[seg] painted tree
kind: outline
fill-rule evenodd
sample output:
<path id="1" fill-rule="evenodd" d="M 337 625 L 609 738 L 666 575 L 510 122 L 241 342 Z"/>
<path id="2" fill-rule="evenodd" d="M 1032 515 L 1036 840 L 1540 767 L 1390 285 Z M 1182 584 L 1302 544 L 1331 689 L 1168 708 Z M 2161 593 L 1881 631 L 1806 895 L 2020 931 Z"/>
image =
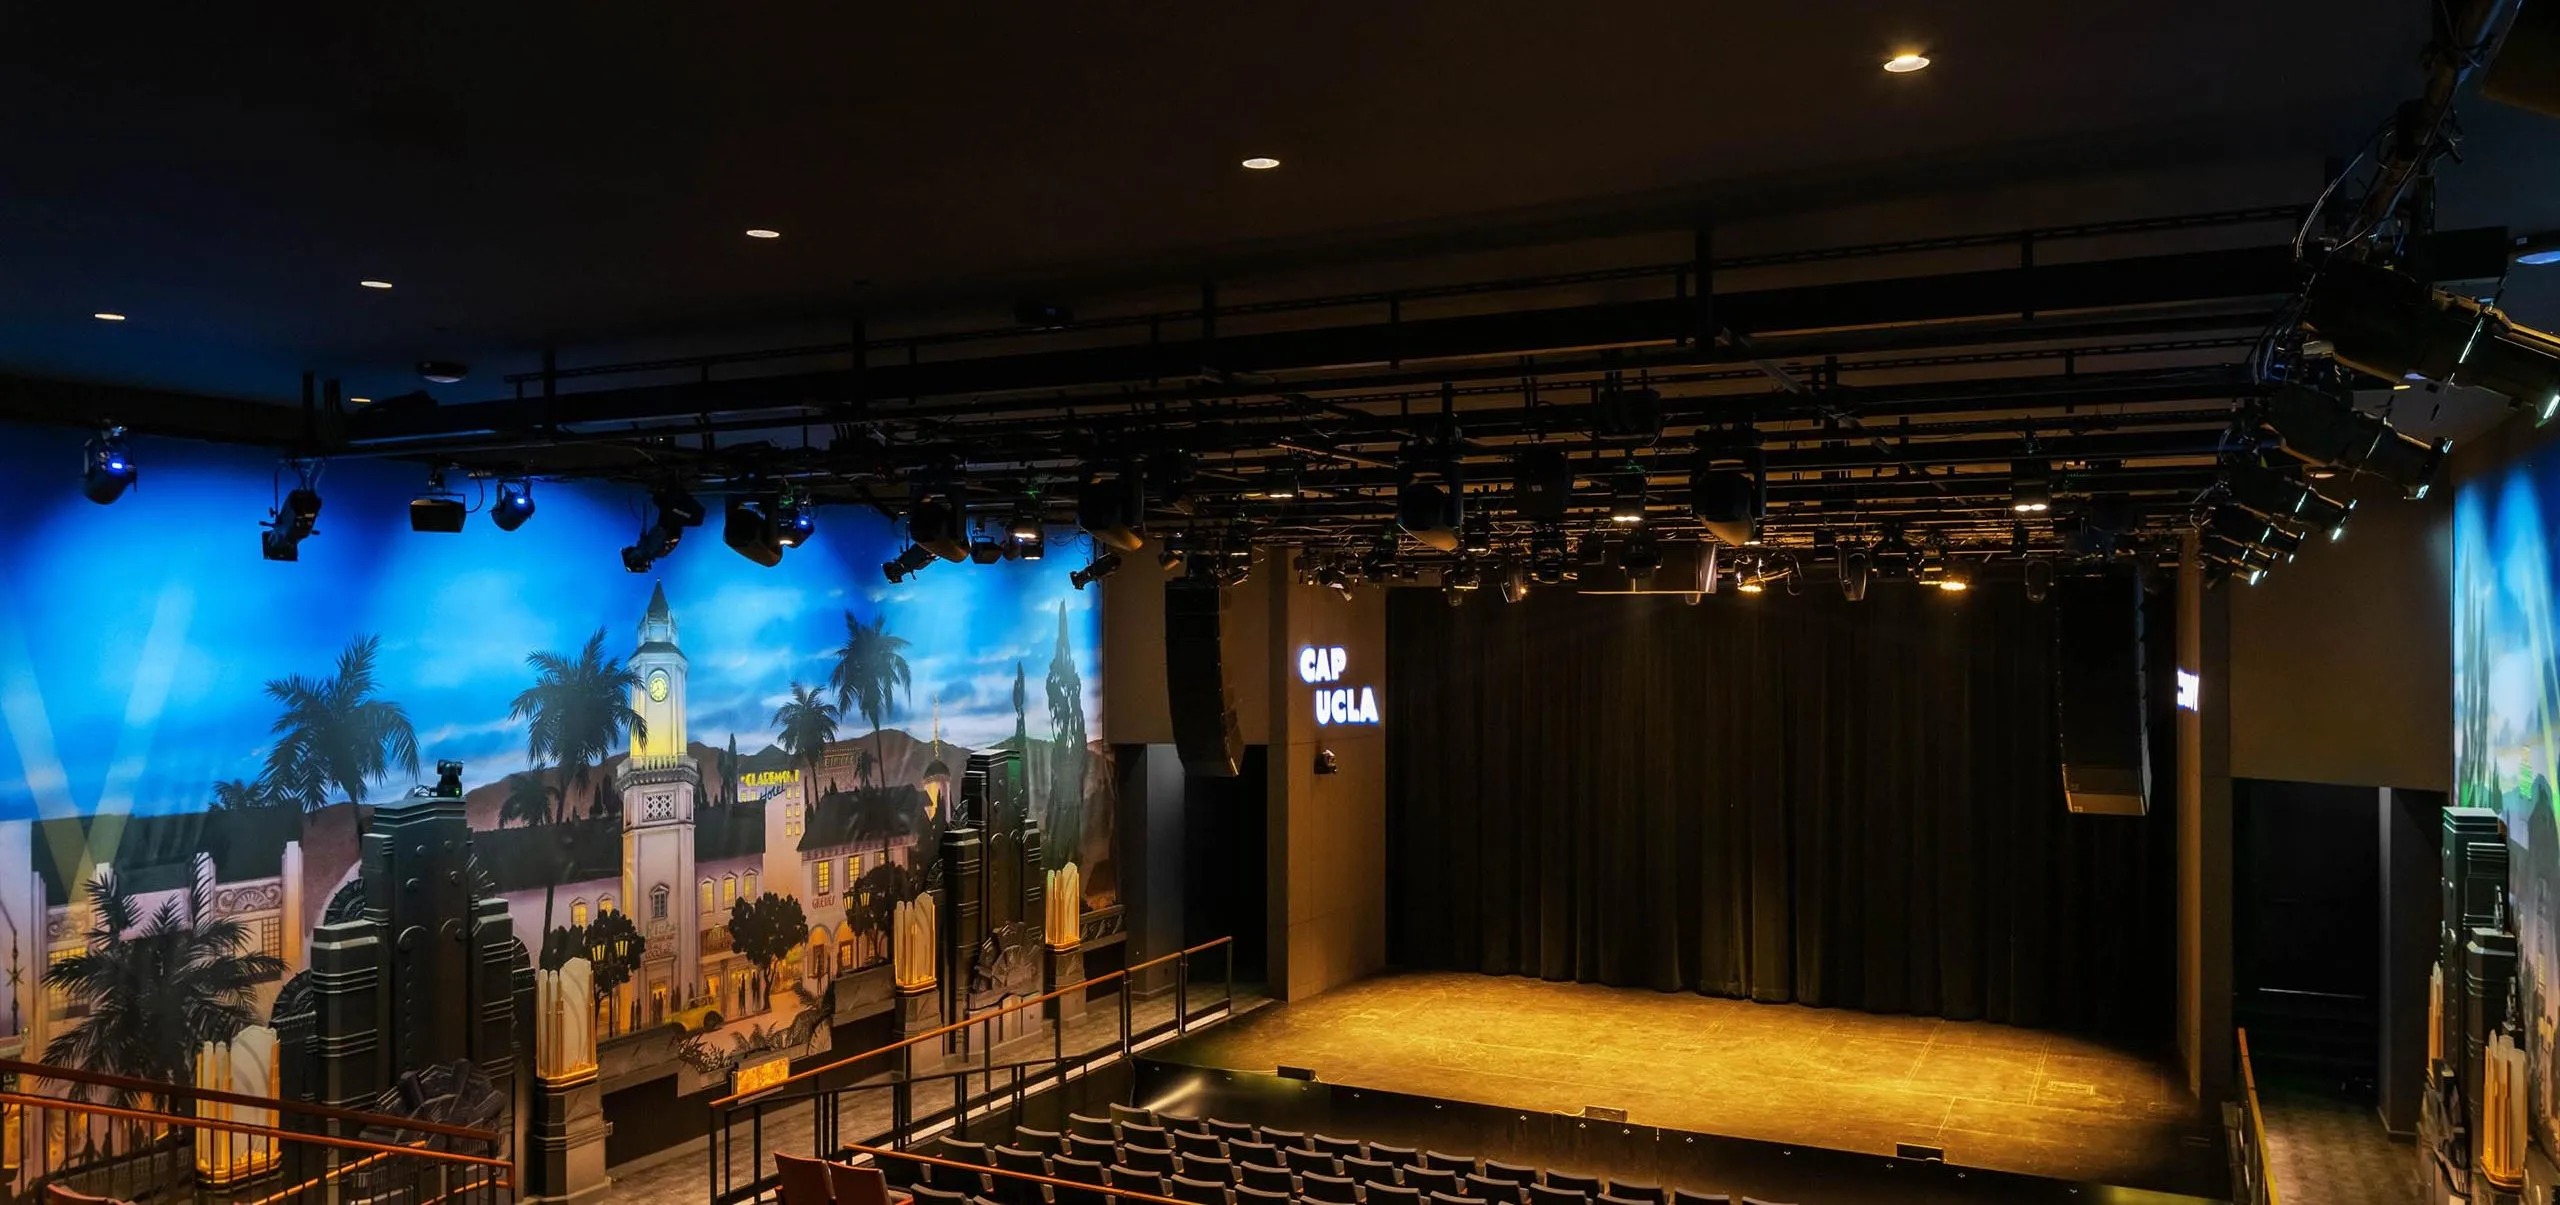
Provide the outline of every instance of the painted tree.
<path id="1" fill-rule="evenodd" d="M 591 775 L 611 754 L 626 732 L 633 737 L 646 738 L 646 721 L 628 702 L 642 679 L 627 663 L 607 660 L 603 650 L 605 630 L 600 626 L 577 653 L 534 652 L 525 659 L 537 680 L 513 700 L 511 717 L 529 721 L 528 756 L 537 769 L 547 763 L 557 769 L 554 781 L 560 792 L 547 821 L 556 825 L 566 819 L 569 790 L 586 786 Z M 546 886 L 544 926 L 550 928 L 559 876 L 567 866 L 565 845 Z"/>
<path id="2" fill-rule="evenodd" d="M 312 811 L 333 803 L 333 792 L 348 802 L 364 803 L 369 783 L 398 768 L 414 777 L 420 768 L 413 725 L 399 704 L 376 697 L 378 635 L 355 638 L 337 660 L 334 675 L 315 679 L 294 675 L 265 682 L 265 693 L 284 707 L 270 730 L 279 739 L 269 752 L 260 785 L 274 797 Z"/>
<path id="3" fill-rule="evenodd" d="M 765 991 L 770 993 L 772 969 L 807 939 L 808 921 L 799 901 L 792 896 L 767 892 L 738 902 L 731 910 L 727 928 L 733 950 L 757 967 Z"/>
<path id="4" fill-rule="evenodd" d="M 823 695 L 795 681 L 790 684 L 790 699 L 777 710 L 771 723 L 778 729 L 777 743 L 793 761 L 813 774 L 823 760 L 826 745 L 835 739 L 841 714 L 838 707 L 827 702 Z"/>
<path id="5" fill-rule="evenodd" d="M 647 940 L 625 913 L 617 909 L 608 909 L 599 913 L 584 931 L 584 944 L 593 969 L 593 985 L 598 1001 L 610 1001 L 618 988 L 632 980 L 641 964 L 647 948 Z M 614 1016 L 611 1023 L 618 1024 L 622 1019 Z"/>
<path id="6" fill-rule="evenodd" d="M 283 802 L 264 783 L 234 779 L 213 783 L 213 810 L 243 810 L 267 807 Z"/>
<path id="7" fill-rule="evenodd" d="M 94 917 L 84 949 L 49 966 L 43 980 L 88 1010 L 78 1026 L 56 1035 L 45 1048 L 45 1061 L 95 1072 L 175 1083 L 191 1082 L 195 1051 L 201 1042 L 227 1042 L 255 1020 L 255 985 L 283 972 L 281 959 L 253 950 L 248 929 L 238 921 L 211 917 L 207 889 L 199 883 L 161 904 L 146 921 L 134 898 L 111 872 L 102 872 L 86 886 Z M 133 1090 L 118 1089 L 113 1103 L 130 1106 L 142 1098 Z"/>
<path id="8" fill-rule="evenodd" d="M 1073 660 L 1065 603 L 1059 603 L 1057 639 L 1046 682 L 1052 746 L 1049 754 L 1055 769 L 1051 777 L 1051 799 L 1045 822 L 1044 866 L 1053 870 L 1077 858 L 1081 840 L 1085 762 L 1089 754 L 1080 675 Z"/>
<path id="9" fill-rule="evenodd" d="M 547 824 L 552 821 L 558 808 L 562 791 L 546 782 L 546 773 L 539 767 L 507 776 L 506 782 L 507 792 L 502 800 L 499 815 L 500 826 L 504 827 L 510 821 L 527 826 Z"/>
<path id="10" fill-rule="evenodd" d="M 894 716 L 897 699 L 902 693 L 911 699 L 911 669 L 901 652 L 910 645 L 906 639 L 886 633 L 886 615 L 866 626 L 848 611 L 845 615 L 847 639 L 837 652 L 837 661 L 830 678 L 839 706 L 846 711 L 857 711 L 872 725 L 880 769 L 885 773 L 886 761 L 880 733 L 885 722 Z"/>

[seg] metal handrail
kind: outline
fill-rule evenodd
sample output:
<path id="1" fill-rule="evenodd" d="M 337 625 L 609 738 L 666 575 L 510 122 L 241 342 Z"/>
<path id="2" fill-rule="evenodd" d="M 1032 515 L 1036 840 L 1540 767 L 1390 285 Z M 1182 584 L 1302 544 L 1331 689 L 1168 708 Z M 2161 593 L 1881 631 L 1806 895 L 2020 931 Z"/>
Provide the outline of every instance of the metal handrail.
<path id="1" fill-rule="evenodd" d="M 13 1092 L 0 1092 L 0 1104 L 13 1104 L 25 1108 L 78 1112 L 165 1125 L 175 1128 L 197 1128 L 298 1143 L 390 1155 L 417 1156 L 433 1161 L 495 1167 L 504 1174 L 499 1186 L 510 1187 L 513 1165 L 508 1160 L 441 1150 L 421 1145 L 382 1143 L 279 1128 L 229 1120 L 160 1113 L 64 1098 L 39 1096 Z"/>
<path id="2" fill-rule="evenodd" d="M 890 1157 L 906 1159 L 926 1165 L 952 1168 L 966 1172 L 991 1175 L 1024 1182 L 1075 1190 L 1086 1190 L 1124 1200 L 1159 1205 L 1197 1205 L 1173 1198 L 1105 1185 L 1091 1184 L 1045 1175 L 969 1163 L 906 1151 L 849 1143 L 846 1150 L 873 1158 Z"/>
<path id="3" fill-rule="evenodd" d="M 986 1014 L 954 1022 L 878 1048 L 798 1072 L 752 1093 L 735 1093 L 709 1102 L 714 1111 L 738 1104 L 752 1096 L 760 1098 L 785 1087 L 966 1029 L 1061 997 L 1130 976 L 1136 972 L 1233 942 L 1229 935 L 1044 993 Z"/>
<path id="4" fill-rule="evenodd" d="M 502 1136 L 493 1131 L 280 1098 L 261 1097 L 162 1081 L 17 1060 L 0 1059 L 0 1074 L 6 1074 L 136 1092 L 147 1092 L 174 1098 L 264 1109 L 374 1126 L 391 1127 L 491 1143 L 499 1142 Z M 38 1097 L 49 1102 L 72 1098 Z"/>
<path id="5" fill-rule="evenodd" d="M 2278 1205 L 2278 1194 L 2274 1184 L 2266 1144 L 2266 1131 L 2245 1026 L 2236 1029 L 2236 1048 L 2250 1130 L 2248 1137 L 2254 1159 L 2255 1187 L 2260 1194 L 2248 1205 Z"/>

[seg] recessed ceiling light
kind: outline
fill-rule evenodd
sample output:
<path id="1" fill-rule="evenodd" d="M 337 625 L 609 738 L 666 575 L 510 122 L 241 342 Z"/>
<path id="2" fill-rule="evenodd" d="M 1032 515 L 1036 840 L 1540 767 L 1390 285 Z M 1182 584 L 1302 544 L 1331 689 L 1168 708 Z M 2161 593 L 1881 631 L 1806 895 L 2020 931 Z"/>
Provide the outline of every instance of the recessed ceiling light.
<path id="1" fill-rule="evenodd" d="M 1906 52 L 1895 56 L 1885 61 L 1883 65 L 1884 70 L 1890 73 L 1902 74 L 1920 71 L 1930 65 L 1931 60 L 1924 55 Z"/>
<path id="2" fill-rule="evenodd" d="M 351 396 L 345 399 L 348 403 L 360 405 L 365 404 L 370 404 L 372 400 L 370 397 L 355 396 Z"/>
<path id="3" fill-rule="evenodd" d="M 358 282 L 361 286 L 369 289 L 388 290 L 394 287 L 392 282 L 373 279 L 365 279 Z"/>
<path id="4" fill-rule="evenodd" d="M 767 228 L 750 228 L 744 232 L 749 238 L 764 239 L 775 239 L 780 237 L 780 231 Z"/>
<path id="5" fill-rule="evenodd" d="M 1247 169 L 1260 171 L 1275 169 L 1280 166 L 1280 161 L 1276 158 L 1265 156 L 1257 156 L 1241 160 L 1241 166 Z"/>
<path id="6" fill-rule="evenodd" d="M 128 320 L 125 314 L 112 312 L 98 312 L 93 314 L 94 319 L 111 322 L 122 322 Z"/>

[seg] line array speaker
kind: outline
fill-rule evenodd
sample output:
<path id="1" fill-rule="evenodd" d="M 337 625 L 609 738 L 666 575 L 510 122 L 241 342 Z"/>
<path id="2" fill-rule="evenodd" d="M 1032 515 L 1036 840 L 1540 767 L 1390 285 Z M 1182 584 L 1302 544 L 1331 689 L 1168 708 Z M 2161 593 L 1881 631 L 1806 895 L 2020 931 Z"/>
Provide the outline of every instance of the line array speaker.
<path id="1" fill-rule="evenodd" d="M 2147 731 L 2146 653 L 2140 572 L 2120 566 L 2094 576 L 2065 578 L 2056 588 L 2055 660 L 2057 722 L 2067 806 L 2076 814 L 2147 815 L 2151 783 Z"/>
<path id="2" fill-rule="evenodd" d="M 1194 776 L 1235 777 L 1243 751 L 1234 702 L 1224 680 L 1221 647 L 1223 592 L 1214 581 L 1185 579 L 1166 582 L 1164 600 L 1167 689 L 1176 750 L 1187 774 Z"/>

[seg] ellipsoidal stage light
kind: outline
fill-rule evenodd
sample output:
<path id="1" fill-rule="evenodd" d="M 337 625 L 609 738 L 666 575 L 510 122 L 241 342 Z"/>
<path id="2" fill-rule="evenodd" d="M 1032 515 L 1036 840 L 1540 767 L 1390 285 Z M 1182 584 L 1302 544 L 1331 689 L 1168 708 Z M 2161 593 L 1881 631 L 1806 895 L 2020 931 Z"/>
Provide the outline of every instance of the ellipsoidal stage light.
<path id="1" fill-rule="evenodd" d="M 917 545 L 910 544 L 891 560 L 884 562 L 882 567 L 885 578 L 892 584 L 900 583 L 937 559 L 934 553 Z"/>
<path id="2" fill-rule="evenodd" d="M 2012 511 L 2021 514 L 2036 514 L 2050 511 L 2052 499 L 2050 476 L 2050 462 L 2042 458 L 2028 458 L 2013 462 L 2011 479 Z"/>
<path id="3" fill-rule="evenodd" d="M 2340 501 L 2322 494 L 2310 486 L 2276 470 L 2251 461 L 2240 461 L 2227 466 L 2222 485 L 2223 492 L 2233 504 L 2281 524 L 2289 525 L 2301 531 L 2325 533 L 2332 541 L 2342 537 L 2356 504 L 2354 500 Z"/>
<path id="4" fill-rule="evenodd" d="M 2274 556 L 2288 562 L 2292 560 L 2302 544 L 2302 538 L 2273 521 L 2238 507 L 2223 507 L 2211 512 L 2206 525 L 2206 531 L 2235 543 L 2263 549 Z"/>
<path id="5" fill-rule="evenodd" d="M 786 501 L 776 519 L 776 538 L 784 548 L 798 548 L 814 536 L 815 526 L 814 505 L 805 495 Z"/>
<path id="6" fill-rule="evenodd" d="M 1409 481 L 1400 487 L 1398 497 L 1398 523 L 1403 530 L 1425 546 L 1441 552 L 1455 552 L 1459 549 L 1463 510 L 1460 493 L 1439 483 L 1423 481 Z"/>
<path id="7" fill-rule="evenodd" d="M 289 492 L 263 526 L 261 541 L 263 558 L 273 561 L 298 561 L 298 544 L 316 533 L 316 521 L 323 503 L 315 488 L 306 483 Z"/>
<path id="8" fill-rule="evenodd" d="M 2386 419 L 2356 410 L 2351 400 L 2309 386 L 2289 385 L 2277 390 L 2266 402 L 2261 421 L 2282 440 L 2285 452 L 2304 461 L 2382 477 L 2413 498 L 2424 498 L 2451 445 L 2446 439 L 2430 442 L 2397 432 Z"/>
<path id="9" fill-rule="evenodd" d="M 1643 466 L 1631 460 L 1611 476 L 1611 501 L 1609 515 L 1612 522 L 1624 526 L 1641 525 L 1645 520 L 1648 507 L 1649 479 Z"/>
<path id="10" fill-rule="evenodd" d="M 441 467 L 431 470 L 427 489 L 411 501 L 409 511 L 410 524 L 414 532 L 454 534 L 463 530 L 469 511 L 458 494 L 447 488 L 443 471 Z"/>
<path id="11" fill-rule="evenodd" d="M 756 564 L 769 568 L 778 565 L 785 549 L 772 510 L 777 504 L 770 499 L 735 498 L 728 504 L 722 537 L 729 547 Z"/>
<path id="12" fill-rule="evenodd" d="M 491 520 L 501 531 L 514 532 L 534 515 L 536 510 L 530 479 L 524 478 L 501 479 L 497 487 L 497 496 L 491 505 Z"/>
<path id="13" fill-rule="evenodd" d="M 1122 563 L 1120 555 L 1115 552 L 1105 552 L 1098 556 L 1086 567 L 1070 572 L 1070 582 L 1073 588 L 1080 591 L 1118 571 Z"/>
<path id="14" fill-rule="evenodd" d="M 1133 464 L 1108 475 L 1090 469 L 1079 487 L 1077 513 L 1079 526 L 1101 545 L 1121 552 L 1136 551 L 1144 546 L 1143 527 L 1146 507 L 1143 475 Z"/>
<path id="15" fill-rule="evenodd" d="M 1690 509 L 1715 539 L 1728 546 L 1743 547 L 1759 543 L 1759 526 L 1766 513 L 1765 460 L 1755 432 L 1701 435 L 1692 463 L 1690 477 Z"/>
<path id="16" fill-rule="evenodd" d="M 123 426 L 109 426 L 90 438 L 84 448 L 83 463 L 83 493 L 91 502 L 103 505 L 113 503 L 138 480 L 138 471 L 127 444 Z"/>

